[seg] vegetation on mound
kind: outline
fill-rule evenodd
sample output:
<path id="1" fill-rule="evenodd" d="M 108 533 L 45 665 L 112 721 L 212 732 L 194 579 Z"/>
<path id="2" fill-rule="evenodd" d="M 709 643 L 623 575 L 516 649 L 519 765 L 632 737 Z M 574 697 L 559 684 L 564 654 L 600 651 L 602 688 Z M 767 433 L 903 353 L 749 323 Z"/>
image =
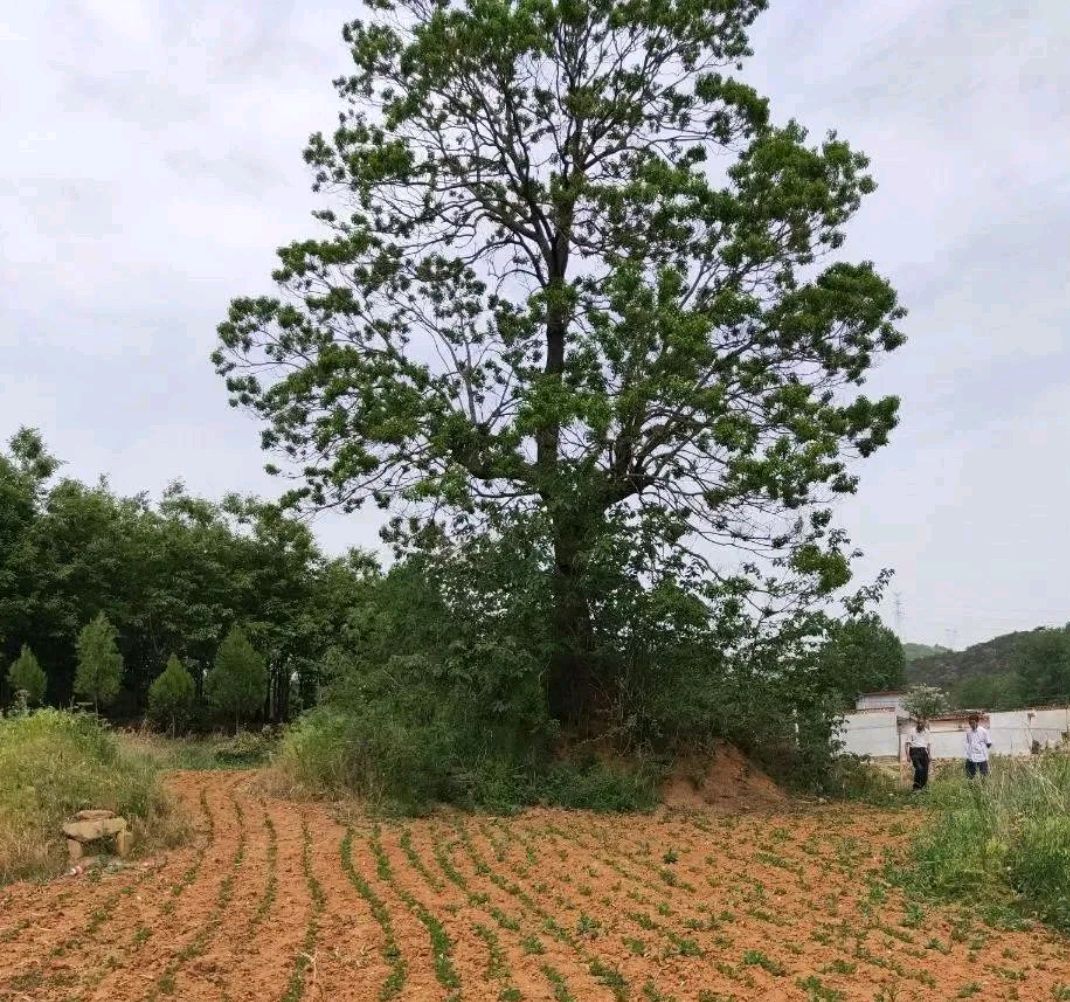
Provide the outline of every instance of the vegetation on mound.
<path id="1" fill-rule="evenodd" d="M 422 815 L 438 802 L 507 813 L 523 806 L 539 804 L 602 811 L 646 810 L 655 806 L 661 771 L 652 760 L 608 763 L 593 757 L 554 761 L 536 751 L 509 753 L 442 720 L 417 727 L 377 712 L 358 714 L 327 707 L 310 712 L 288 731 L 273 765 L 278 785 L 293 792 L 328 797 L 355 795 L 383 813 Z"/>
<path id="2" fill-rule="evenodd" d="M 139 715 L 149 700 L 161 726 L 208 726 L 207 707 L 232 722 L 293 719 L 300 706 L 322 703 L 290 736 L 279 759 L 282 776 L 318 791 L 346 790 L 409 811 L 440 801 L 502 809 L 533 802 L 623 810 L 653 802 L 659 761 L 704 753 L 720 737 L 815 791 L 831 786 L 836 717 L 860 690 L 897 684 L 904 670 L 901 643 L 869 612 L 888 577 L 850 591 L 854 545 L 834 523 L 830 499 L 856 490 L 855 462 L 885 445 L 898 420 L 898 398 L 865 393 L 868 371 L 903 342 L 897 293 L 872 265 L 841 254 L 846 225 L 874 186 L 866 158 L 833 133 L 815 142 L 797 122 L 780 124 L 758 92 L 720 71 L 743 59 L 761 0 L 655 6 L 614 4 L 434 7 L 403 0 L 344 27 L 354 74 L 338 82 L 344 126 L 312 137 L 305 153 L 318 189 L 342 198 L 314 215 L 323 231 L 280 250 L 276 298 L 233 299 L 213 359 L 233 401 L 263 421 L 262 445 L 293 466 L 296 482 L 277 507 L 231 496 L 215 506 L 171 487 L 157 506 L 63 479 L 36 432 L 21 430 L 0 459 L 0 568 L 15 587 L 0 611 L 4 656 L 29 643 L 45 670 L 52 701 L 79 692 L 120 720 Z M 398 557 L 387 574 L 358 554 L 325 561 L 303 523 L 283 511 L 374 506 L 387 512 L 382 536 Z M 178 662 L 156 685 L 172 650 Z"/>
<path id="3" fill-rule="evenodd" d="M 989 780 L 969 782 L 963 775 L 946 775 L 930 785 L 928 795 L 933 814 L 911 843 L 909 866 L 899 871 L 902 882 L 927 895 L 959 903 L 982 902 L 997 915 L 1002 911 L 1036 916 L 1062 929 L 1070 931 L 1070 757 L 1053 753 L 1026 760 L 995 759 Z"/>
<path id="4" fill-rule="evenodd" d="M 124 747 L 120 740 L 93 716 L 48 709 L 0 719 L 0 883 L 57 871 L 66 853 L 60 825 L 78 810 L 89 808 L 110 809 L 129 820 L 139 846 L 177 839 L 181 829 L 171 803 L 160 787 L 157 766 L 148 758 Z"/>

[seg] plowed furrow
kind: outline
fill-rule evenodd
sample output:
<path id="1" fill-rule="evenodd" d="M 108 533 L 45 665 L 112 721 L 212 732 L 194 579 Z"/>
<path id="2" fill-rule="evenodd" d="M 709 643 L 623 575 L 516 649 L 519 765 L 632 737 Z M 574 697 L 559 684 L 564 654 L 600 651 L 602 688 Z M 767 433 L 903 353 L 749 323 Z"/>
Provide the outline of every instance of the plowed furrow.
<path id="1" fill-rule="evenodd" d="M 276 876 L 275 893 L 266 911 L 262 912 L 267 885 L 258 883 L 256 909 L 240 929 L 238 939 L 245 932 L 246 947 L 231 952 L 228 965 L 221 979 L 219 999 L 225 998 L 231 1002 L 274 1002 L 283 998 L 293 975 L 295 958 L 303 952 L 312 908 L 312 901 L 303 861 L 304 845 L 301 816 L 293 804 L 269 799 L 267 810 L 269 825 L 265 830 L 273 832 L 274 855 Z"/>
<path id="2" fill-rule="evenodd" d="M 164 890 L 154 899 L 145 896 L 131 908 L 118 910 L 114 919 L 115 941 L 123 945 L 119 949 L 136 957 L 136 963 L 124 963 L 113 955 L 102 959 L 83 973 L 81 997 L 86 1002 L 122 999 L 131 1001 L 153 998 L 173 984 L 170 969 L 178 953 L 190 946 L 211 922 L 220 896 L 226 893 L 233 866 L 236 846 L 240 844 L 242 827 L 234 810 L 231 795 L 237 777 L 213 774 L 211 781 L 201 788 L 201 804 L 210 820 L 209 841 L 168 890 Z"/>

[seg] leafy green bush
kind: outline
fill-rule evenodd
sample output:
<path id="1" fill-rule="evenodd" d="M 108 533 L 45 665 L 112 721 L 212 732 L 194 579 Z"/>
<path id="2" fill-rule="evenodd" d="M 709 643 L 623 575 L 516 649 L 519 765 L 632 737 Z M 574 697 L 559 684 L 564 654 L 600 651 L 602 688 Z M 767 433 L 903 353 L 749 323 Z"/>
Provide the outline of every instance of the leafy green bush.
<path id="1" fill-rule="evenodd" d="M 583 762 L 551 761 L 547 755 L 507 750 L 490 741 L 477 748 L 457 727 L 444 718 L 416 727 L 385 707 L 371 706 L 363 715 L 329 706 L 311 711 L 288 731 L 275 762 L 277 776 L 284 785 L 303 793 L 331 797 L 356 794 L 376 809 L 391 813 L 422 814 L 441 801 L 505 813 L 530 804 L 608 811 L 648 810 L 656 801 L 657 769 L 652 765 L 607 764 L 593 758 Z"/>
<path id="2" fill-rule="evenodd" d="M 925 893 L 954 900 L 983 900 L 995 905 L 1011 904 L 1064 929 L 1070 929 L 1070 758 L 1054 753 L 1026 760 L 995 760 L 988 782 L 968 782 L 961 774 L 940 778 L 929 786 L 933 815 L 912 844 L 912 868 L 902 870 L 902 880 Z"/>
<path id="3" fill-rule="evenodd" d="M 174 840 L 180 827 L 170 802 L 159 785 L 157 768 L 151 760 L 124 748 L 116 736 L 91 715 L 47 709 L 32 714 L 0 719 L 0 883 L 57 870 L 62 865 L 65 849 L 61 824 L 81 808 L 111 809 L 130 821 L 139 843 Z"/>
<path id="4" fill-rule="evenodd" d="M 173 653 L 168 661 L 164 671 L 153 681 L 148 690 L 148 715 L 159 725 L 168 728 L 173 736 L 185 722 L 193 710 L 196 697 L 195 683 L 190 673 Z"/>
<path id="5" fill-rule="evenodd" d="M 904 789 L 898 780 L 897 772 L 891 772 L 861 757 L 853 755 L 841 755 L 833 758 L 822 778 L 822 792 L 831 797 L 885 806 L 907 800 L 910 792 Z"/>
<path id="6" fill-rule="evenodd" d="M 47 686 L 47 676 L 29 646 L 23 645 L 19 656 L 11 665 L 8 671 L 8 681 L 14 694 L 23 693 L 27 705 L 32 706 L 40 704 L 44 698 Z"/>
<path id="7" fill-rule="evenodd" d="M 236 626 L 230 629 L 218 649 L 214 665 L 207 675 L 204 685 L 206 697 L 228 720 L 234 720 L 235 734 L 239 732 L 241 720 L 247 719 L 262 707 L 267 694 L 268 674 L 263 658 L 252 646 L 241 628 Z"/>

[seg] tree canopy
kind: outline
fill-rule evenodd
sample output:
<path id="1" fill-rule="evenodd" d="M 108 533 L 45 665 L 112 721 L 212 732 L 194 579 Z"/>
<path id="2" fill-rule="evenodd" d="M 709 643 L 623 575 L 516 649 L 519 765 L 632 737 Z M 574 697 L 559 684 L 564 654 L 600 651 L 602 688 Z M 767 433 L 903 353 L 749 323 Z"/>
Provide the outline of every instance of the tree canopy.
<path id="1" fill-rule="evenodd" d="M 390 537 L 401 545 L 530 519 L 545 557 L 555 644 L 548 689 L 556 715 L 572 721 L 603 710 L 607 679 L 599 677 L 597 615 L 604 591 L 591 567 L 624 536 L 634 536 L 632 571 L 657 577 L 666 560 L 692 559 L 703 568 L 707 602 L 750 603 L 761 621 L 844 586 L 850 575 L 842 534 L 832 529 L 827 500 L 856 489 L 850 460 L 884 445 L 898 417 L 895 397 L 872 399 L 858 389 L 879 356 L 901 344 L 897 295 L 871 264 L 843 260 L 844 226 L 873 187 L 865 158 L 833 133 L 814 144 L 798 123 L 774 124 L 765 100 L 732 73 L 748 54 L 747 33 L 764 0 L 733 0 L 717 4 L 584 2 L 460 4 L 386 0 L 344 29 L 355 69 L 337 82 L 343 112 L 333 133 L 313 135 L 305 153 L 318 189 L 334 198 L 318 215 L 327 233 L 280 249 L 279 296 L 235 299 L 214 358 L 235 403 L 252 409 L 264 422 L 263 443 L 296 464 L 295 503 L 352 509 L 370 501 L 395 511 Z"/>
<path id="2" fill-rule="evenodd" d="M 833 626 L 829 642 L 823 650 L 822 667 L 827 676 L 827 685 L 839 692 L 844 710 L 853 707 L 857 694 L 867 691 L 894 690 L 904 685 L 906 661 L 903 646 L 896 635 L 875 616 L 867 615 L 850 618 Z"/>
<path id="3" fill-rule="evenodd" d="M 904 707 L 910 716 L 916 720 L 922 720 L 926 721 L 946 711 L 948 707 L 948 699 L 946 693 L 937 687 L 925 685 L 914 685 L 908 692 L 904 700 Z"/>

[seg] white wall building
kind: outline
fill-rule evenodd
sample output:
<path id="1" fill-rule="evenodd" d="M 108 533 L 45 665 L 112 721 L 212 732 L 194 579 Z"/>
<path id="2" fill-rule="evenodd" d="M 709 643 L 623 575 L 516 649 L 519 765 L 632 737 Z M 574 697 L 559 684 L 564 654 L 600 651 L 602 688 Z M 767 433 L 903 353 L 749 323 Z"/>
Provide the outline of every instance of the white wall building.
<path id="1" fill-rule="evenodd" d="M 880 691 L 859 694 L 856 701 L 856 709 L 860 711 L 877 710 L 894 710 L 902 715 L 906 715 L 902 704 L 906 694 L 899 691 Z"/>
<path id="2" fill-rule="evenodd" d="M 905 760 L 905 744 L 914 723 L 902 707 L 903 693 L 865 693 L 858 698 L 855 711 L 844 716 L 839 735 L 845 753 L 881 759 Z M 1070 744 L 1070 707 L 1045 707 L 982 714 L 981 724 L 988 728 L 993 742 L 992 754 L 1018 756 L 1029 755 L 1035 751 Z M 934 759 L 964 758 L 964 733 L 968 727 L 967 711 L 939 716 L 929 721 Z"/>

